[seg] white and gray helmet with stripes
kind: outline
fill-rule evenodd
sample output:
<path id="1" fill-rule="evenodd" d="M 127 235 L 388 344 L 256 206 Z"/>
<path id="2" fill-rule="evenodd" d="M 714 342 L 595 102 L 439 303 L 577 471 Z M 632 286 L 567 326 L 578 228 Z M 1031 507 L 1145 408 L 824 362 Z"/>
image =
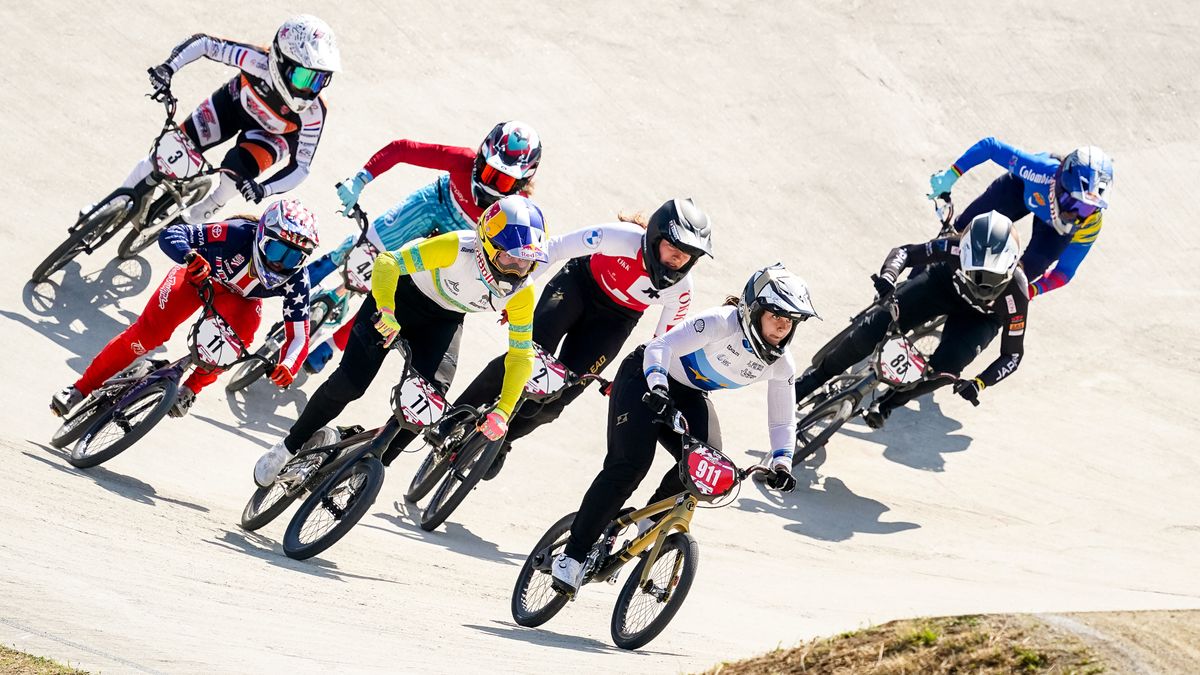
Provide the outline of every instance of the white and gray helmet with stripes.
<path id="1" fill-rule="evenodd" d="M 269 51 L 269 68 L 273 86 L 292 110 L 300 112 L 311 106 L 325 87 L 329 85 L 335 73 L 341 70 L 340 52 L 333 30 L 322 19 L 309 15 L 298 15 L 287 20 L 278 29 Z"/>
<path id="2" fill-rule="evenodd" d="M 780 262 L 753 272 L 746 284 L 738 304 L 738 315 L 743 334 L 756 356 L 769 365 L 784 355 L 799 323 L 811 317 L 819 318 L 811 303 L 809 290 L 804 280 L 788 271 Z M 787 336 L 776 345 L 771 344 L 763 337 L 761 319 L 763 312 L 768 310 L 779 316 L 785 316 L 793 320 L 793 325 Z"/>
<path id="3" fill-rule="evenodd" d="M 1014 226 L 1009 218 L 995 211 L 991 211 L 974 217 L 963 231 L 959 245 L 959 268 L 955 273 L 955 280 L 960 292 L 966 295 L 968 300 L 987 305 L 1002 295 L 1012 278 L 1020 257 L 1020 243 Z"/>

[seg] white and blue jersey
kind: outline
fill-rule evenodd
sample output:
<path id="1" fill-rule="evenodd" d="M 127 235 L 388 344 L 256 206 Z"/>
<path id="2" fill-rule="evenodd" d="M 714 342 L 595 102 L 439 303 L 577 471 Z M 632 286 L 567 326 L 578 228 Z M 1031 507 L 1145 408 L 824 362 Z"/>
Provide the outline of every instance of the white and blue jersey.
<path id="1" fill-rule="evenodd" d="M 643 361 L 643 370 L 650 388 L 657 386 L 668 387 L 668 378 L 686 386 L 703 391 L 740 388 L 760 381 L 768 382 L 768 424 L 773 458 L 786 457 L 790 460 L 795 440 L 795 392 L 794 388 L 795 364 L 789 352 L 770 365 L 754 354 L 741 329 L 736 306 L 721 306 L 689 319 L 646 345 Z"/>

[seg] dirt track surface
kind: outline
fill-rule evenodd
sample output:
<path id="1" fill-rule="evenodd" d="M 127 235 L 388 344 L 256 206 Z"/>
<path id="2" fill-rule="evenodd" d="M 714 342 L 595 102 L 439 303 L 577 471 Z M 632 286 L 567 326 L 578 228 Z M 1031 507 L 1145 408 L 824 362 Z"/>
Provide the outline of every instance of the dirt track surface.
<path id="1" fill-rule="evenodd" d="M 922 11 L 902 2 L 647 3 L 593 7 L 533 2 L 511 16 L 474 3 L 304 5 L 339 31 L 346 69 L 328 93 L 332 113 L 311 177 L 297 193 L 320 212 L 329 247 L 350 230 L 336 215 L 333 185 L 395 136 L 471 146 L 499 119 L 520 118 L 537 126 L 547 147 L 537 194 L 557 232 L 611 219 L 618 209 L 651 208 L 672 195 L 693 195 L 716 222 L 717 259 L 699 267 L 696 308 L 708 307 L 741 288 L 749 271 L 779 259 L 807 279 L 824 322 L 808 322 L 793 347 L 801 363 L 871 297 L 868 277 L 893 245 L 923 240 L 937 230 L 924 196 L 928 176 L 981 136 L 994 135 L 1035 150 L 1098 143 L 1117 159 L 1113 204 L 1099 242 L 1070 286 L 1034 302 L 1022 370 L 974 408 L 945 393 L 895 414 L 881 434 L 853 425 L 803 471 L 799 491 L 783 499 L 747 485 L 734 506 L 696 518 L 702 563 L 688 603 L 663 636 L 635 655 L 612 648 L 606 627 L 617 588 L 595 586 L 541 631 L 514 627 L 507 603 L 518 565 L 546 526 L 576 506 L 603 453 L 603 401 L 593 392 L 520 446 L 498 479 L 478 490 L 439 533 L 421 534 L 400 499 L 417 458 L 397 460 L 372 513 L 341 543 L 312 562 L 290 562 L 279 549 L 286 517 L 255 535 L 237 529 L 255 457 L 286 428 L 321 377 L 279 394 L 265 384 L 233 399 L 214 385 L 184 420 L 168 420 L 134 448 L 101 468 L 79 473 L 44 444 L 56 426 L 44 406 L 146 303 L 168 265 L 159 251 L 121 266 L 109 262 L 115 243 L 35 289 L 24 283 L 35 264 L 59 242 L 76 209 L 117 185 L 160 127 L 160 108 L 146 100 L 145 70 L 196 30 L 262 43 L 292 8 L 282 3 L 121 5 L 99 16 L 93 4 L 0 4 L 5 91 L 0 142 L 8 198 L 0 229 L 0 340 L 7 350 L 0 399 L 5 421 L 0 451 L 0 642 L 96 671 L 331 670 L 684 671 L 892 618 L 957 614 L 1199 608 L 1196 408 L 1189 395 L 1200 383 L 1197 253 L 1190 200 L 1200 174 L 1197 14 L 1189 1 L 1160 3 L 956 3 Z M 765 448 L 764 390 L 717 394 L 727 449 L 748 464 Z M 490 317 L 470 317 L 455 392 L 502 346 L 503 334 Z M 400 166 L 367 188 L 363 205 L 375 214 L 433 176 Z M 401 367 L 394 361 L 341 420 L 373 425 L 388 415 L 386 391 Z M 230 76 L 222 66 L 197 62 L 175 77 L 184 110 Z M 990 165 L 969 173 L 955 189 L 965 202 L 1000 171 Z M 626 348 L 653 330 L 647 319 Z"/>

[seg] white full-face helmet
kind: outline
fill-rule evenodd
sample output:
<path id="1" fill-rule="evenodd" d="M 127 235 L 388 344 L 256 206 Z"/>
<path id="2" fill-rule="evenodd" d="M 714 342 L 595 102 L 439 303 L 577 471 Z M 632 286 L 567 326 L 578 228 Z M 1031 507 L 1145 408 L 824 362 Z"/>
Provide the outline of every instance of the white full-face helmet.
<path id="1" fill-rule="evenodd" d="M 278 29 L 269 52 L 269 67 L 273 85 L 290 108 L 298 112 L 309 108 L 323 89 L 329 85 L 334 74 L 341 69 L 340 53 L 333 30 L 322 20 L 312 15 L 298 15 L 287 20 Z"/>
<path id="2" fill-rule="evenodd" d="M 987 306 L 1002 295 L 1012 278 L 1020 257 L 1020 247 L 1017 234 L 1011 220 L 998 212 L 992 211 L 973 218 L 962 233 L 959 245 L 960 268 L 955 271 L 955 284 L 966 299 Z"/>

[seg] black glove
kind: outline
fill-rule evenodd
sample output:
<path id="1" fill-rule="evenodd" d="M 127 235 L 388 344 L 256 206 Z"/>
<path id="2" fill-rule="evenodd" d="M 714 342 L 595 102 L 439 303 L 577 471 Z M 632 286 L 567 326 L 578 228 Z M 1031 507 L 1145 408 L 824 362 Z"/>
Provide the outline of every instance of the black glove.
<path id="1" fill-rule="evenodd" d="M 872 274 L 871 279 L 879 299 L 884 299 L 891 296 L 895 289 L 895 284 L 891 281 L 877 274 Z"/>
<path id="2" fill-rule="evenodd" d="M 983 387 L 982 383 L 977 379 L 970 380 L 960 379 L 953 386 L 953 391 L 964 399 L 972 403 L 973 406 L 979 406 L 979 401 L 978 396 Z"/>
<path id="3" fill-rule="evenodd" d="M 264 187 L 253 179 L 244 177 L 239 179 L 237 186 L 241 194 L 245 200 L 256 204 L 262 201 L 266 195 Z"/>
<path id="4" fill-rule="evenodd" d="M 165 63 L 160 65 L 149 68 L 147 72 L 152 86 L 156 94 L 164 91 L 169 90 L 173 73 L 174 72 L 169 65 Z"/>
<path id="5" fill-rule="evenodd" d="M 667 388 L 660 385 L 654 387 L 642 397 L 643 402 L 647 405 L 655 419 L 656 422 L 670 424 L 672 415 L 675 409 Z"/>
<path id="6" fill-rule="evenodd" d="M 793 491 L 797 484 L 796 480 L 788 468 L 778 467 L 767 478 L 765 482 L 771 488 L 785 493 Z"/>

